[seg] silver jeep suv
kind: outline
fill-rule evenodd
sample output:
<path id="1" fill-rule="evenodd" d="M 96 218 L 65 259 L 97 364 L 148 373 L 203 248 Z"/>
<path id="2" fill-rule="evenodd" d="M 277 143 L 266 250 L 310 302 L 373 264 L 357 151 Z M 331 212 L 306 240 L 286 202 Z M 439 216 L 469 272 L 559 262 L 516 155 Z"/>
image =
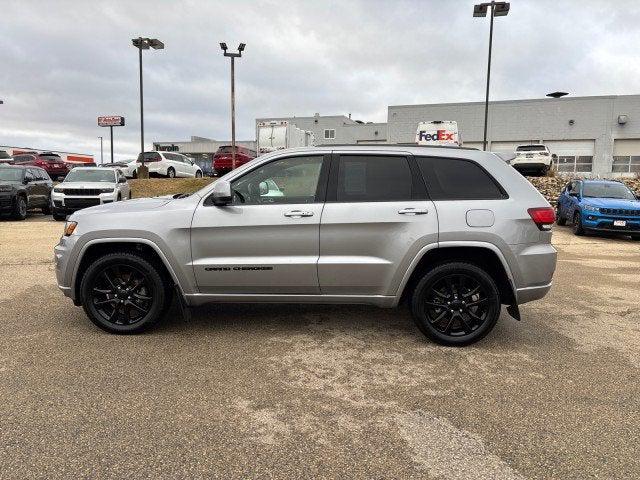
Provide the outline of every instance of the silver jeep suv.
<path id="1" fill-rule="evenodd" d="M 438 343 L 461 346 L 481 339 L 494 327 L 504 303 L 512 317 L 519 318 L 518 305 L 541 298 L 550 290 L 557 254 L 550 242 L 555 211 L 529 182 L 494 154 L 471 149 L 390 145 L 313 147 L 280 151 L 257 158 L 194 194 L 142 199 L 84 209 L 70 216 L 55 252 L 57 281 L 62 292 L 83 308 L 91 321 L 101 328 L 114 333 L 136 333 L 154 324 L 166 311 L 175 293 L 184 308 L 216 302 L 359 303 L 393 308 L 406 299 L 421 332 Z"/>

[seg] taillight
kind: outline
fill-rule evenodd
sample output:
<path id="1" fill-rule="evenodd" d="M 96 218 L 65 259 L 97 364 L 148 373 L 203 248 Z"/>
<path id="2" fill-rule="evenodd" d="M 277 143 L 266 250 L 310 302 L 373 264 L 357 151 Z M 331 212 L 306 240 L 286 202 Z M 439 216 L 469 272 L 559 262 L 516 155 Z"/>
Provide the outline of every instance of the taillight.
<path id="1" fill-rule="evenodd" d="M 536 225 L 541 231 L 547 231 L 551 230 L 552 226 L 555 221 L 555 212 L 552 207 L 540 207 L 536 208 L 529 208 L 528 211 L 529 214 Z"/>

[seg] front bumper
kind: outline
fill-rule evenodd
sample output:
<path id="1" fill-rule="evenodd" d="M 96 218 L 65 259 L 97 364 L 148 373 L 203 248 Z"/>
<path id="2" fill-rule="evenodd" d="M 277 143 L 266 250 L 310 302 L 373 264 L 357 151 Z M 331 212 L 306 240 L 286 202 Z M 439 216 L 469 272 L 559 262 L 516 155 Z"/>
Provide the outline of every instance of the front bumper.
<path id="1" fill-rule="evenodd" d="M 51 193 L 54 210 L 59 213 L 70 214 L 81 209 L 113 202 L 116 201 L 118 193 L 116 191 L 109 193 L 104 193 L 97 196 L 72 196 L 54 192 Z"/>
<path id="2" fill-rule="evenodd" d="M 640 234 L 640 216 L 609 216 L 594 212 L 582 212 L 582 220 L 583 228 L 594 231 L 609 232 L 624 234 Z M 613 221 L 623 221 L 627 224 L 624 226 L 615 226 Z"/>

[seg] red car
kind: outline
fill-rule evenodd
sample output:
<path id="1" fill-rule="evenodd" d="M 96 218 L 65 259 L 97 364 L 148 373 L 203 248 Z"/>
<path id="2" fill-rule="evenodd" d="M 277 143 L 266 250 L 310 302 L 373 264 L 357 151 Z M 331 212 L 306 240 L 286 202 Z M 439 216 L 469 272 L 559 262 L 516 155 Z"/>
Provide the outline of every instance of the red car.
<path id="1" fill-rule="evenodd" d="M 229 145 L 221 146 L 219 148 L 213 157 L 213 168 L 217 175 L 222 175 L 232 170 L 232 157 L 233 147 Z M 256 152 L 246 147 L 236 145 L 236 168 L 248 162 L 256 157 Z"/>
<path id="2" fill-rule="evenodd" d="M 61 158 L 59 155 L 48 152 L 39 153 L 35 152 L 25 152 L 13 156 L 12 164 L 27 166 L 36 166 L 45 170 L 51 178 L 55 180 L 60 177 L 65 177 L 70 169 Z"/>

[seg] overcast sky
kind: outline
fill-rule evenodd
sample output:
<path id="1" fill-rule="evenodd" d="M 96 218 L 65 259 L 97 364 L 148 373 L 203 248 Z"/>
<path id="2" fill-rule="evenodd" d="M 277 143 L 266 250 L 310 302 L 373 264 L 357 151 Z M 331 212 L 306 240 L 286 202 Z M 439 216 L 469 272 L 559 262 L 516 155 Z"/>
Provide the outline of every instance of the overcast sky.
<path id="1" fill-rule="evenodd" d="M 124 115 L 128 125 L 115 129 L 116 158 L 134 157 L 139 149 L 139 101 L 137 52 L 130 40 L 138 36 L 156 37 L 165 42 L 165 50 L 144 52 L 146 149 L 155 141 L 181 141 L 195 135 L 223 140 L 230 139 L 229 100 L 229 60 L 223 57 L 217 43 L 224 41 L 234 49 L 240 41 L 248 44 L 245 53 L 236 64 L 237 139 L 253 139 L 255 117 L 349 114 L 364 121 L 386 121 L 387 105 L 484 100 L 489 21 L 472 17 L 473 1 L 459 0 L 421 1 L 238 1 L 191 0 L 187 1 L 54 1 L 0 0 L 0 111 L 0 144 L 99 154 L 98 134 L 108 137 L 108 129 L 96 127 L 97 115 Z M 537 98 L 559 89 L 575 95 L 640 94 L 640 1 L 568 1 L 512 0 L 509 16 L 495 19 L 491 99 Z"/>

